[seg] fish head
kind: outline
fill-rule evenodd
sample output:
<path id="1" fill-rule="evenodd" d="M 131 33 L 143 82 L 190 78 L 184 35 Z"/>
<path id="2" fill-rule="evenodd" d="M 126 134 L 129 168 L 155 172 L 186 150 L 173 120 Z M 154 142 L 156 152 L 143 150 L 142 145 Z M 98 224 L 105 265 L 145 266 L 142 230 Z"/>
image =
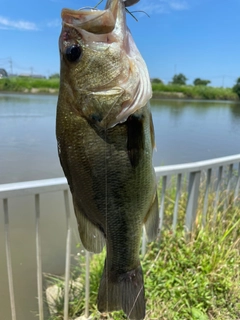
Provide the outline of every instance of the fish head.
<path id="1" fill-rule="evenodd" d="M 98 10 L 94 9 L 86 10 L 78 10 L 62 9 L 62 29 L 59 41 L 61 69 L 60 72 L 60 89 L 59 100 L 64 99 L 69 102 L 78 114 L 93 122 L 97 125 L 104 128 L 109 128 L 125 121 L 133 113 L 137 110 L 145 106 L 152 94 L 150 79 L 146 65 L 137 48 L 126 23 L 125 1 L 121 0 L 108 0 L 104 10 Z"/>

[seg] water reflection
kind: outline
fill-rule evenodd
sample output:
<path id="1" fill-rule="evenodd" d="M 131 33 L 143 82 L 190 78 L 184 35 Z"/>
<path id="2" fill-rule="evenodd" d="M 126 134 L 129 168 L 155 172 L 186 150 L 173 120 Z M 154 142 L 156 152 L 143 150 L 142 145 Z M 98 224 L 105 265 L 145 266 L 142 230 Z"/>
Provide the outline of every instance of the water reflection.
<path id="1" fill-rule="evenodd" d="M 235 143 L 238 144 L 238 142 L 240 139 L 239 129 L 240 127 L 240 103 L 233 103 L 230 108 L 231 113 L 231 117 L 232 129 L 234 135 L 235 133 Z"/>
<path id="2" fill-rule="evenodd" d="M 234 103 L 227 101 L 210 101 L 176 100 L 152 100 L 151 103 L 155 127 L 157 148 L 158 152 L 154 156 L 154 164 L 170 164 L 196 161 L 240 153 L 240 149 L 236 142 L 236 136 L 240 137 L 240 128 L 239 123 L 232 110 L 238 114 L 239 110 L 239 104 Z"/>
<path id="3" fill-rule="evenodd" d="M 181 163 L 201 160 L 240 153 L 240 146 L 238 142 L 240 137 L 240 104 L 228 102 L 177 100 L 152 100 L 151 104 L 155 128 L 157 152 L 154 152 L 154 165 Z M 55 125 L 57 97 L 40 95 L 22 95 L 0 94 L 0 183 L 60 177 L 63 173 L 58 160 L 55 133 Z M 36 267 L 35 256 L 35 238 L 34 203 L 33 198 L 29 199 L 21 198 L 20 202 L 10 201 L 10 218 L 12 253 L 14 280 L 16 288 L 16 300 L 18 320 L 31 320 L 36 318 L 34 313 L 37 309 Z M 66 231 L 65 222 L 64 205 L 62 195 L 50 193 L 41 197 L 41 226 L 44 230 L 44 236 L 42 240 L 43 266 L 43 271 L 62 274 L 64 269 L 65 242 L 64 237 Z M 1 316 L 5 319 L 11 319 L 6 269 L 5 254 L 0 261 L 0 279 L 1 295 L 0 304 Z M 4 252 L 4 226 L 2 209 L 0 206 L 0 252 Z M 73 252 L 79 238 L 75 229 L 73 244 Z M 76 229 L 75 217 L 72 221 Z"/>
<path id="4" fill-rule="evenodd" d="M 27 95 L 20 95 L 0 94 L 0 134 L 1 138 L 0 143 L 0 183 L 40 179 L 62 176 L 62 171 L 59 164 L 57 153 L 55 134 L 55 121 L 57 96 Z"/>
<path id="5" fill-rule="evenodd" d="M 233 121 L 237 121 L 240 125 L 240 103 L 233 103 L 232 105 L 231 103 L 230 109 L 232 113 L 232 117 Z"/>
<path id="6" fill-rule="evenodd" d="M 153 99 L 151 103 L 156 136 L 157 152 L 154 152 L 154 165 L 181 163 L 201 160 L 240 153 L 240 148 L 236 141 L 240 135 L 240 104 L 224 101 L 167 100 L 157 100 Z M 0 94 L 0 169 L 0 183 L 58 177 L 63 175 L 58 159 L 55 134 L 55 124 L 57 96 L 44 95 Z"/>

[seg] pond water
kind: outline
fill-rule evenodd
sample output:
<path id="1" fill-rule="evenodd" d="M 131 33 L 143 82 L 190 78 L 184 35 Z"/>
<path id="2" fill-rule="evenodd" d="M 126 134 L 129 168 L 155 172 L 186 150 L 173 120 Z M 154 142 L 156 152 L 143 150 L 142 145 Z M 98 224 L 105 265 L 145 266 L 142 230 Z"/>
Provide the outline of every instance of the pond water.
<path id="1" fill-rule="evenodd" d="M 153 160 L 155 166 L 190 162 L 203 160 L 240 153 L 240 103 L 220 101 L 164 100 L 152 100 L 151 104 L 156 136 L 156 149 Z M 36 95 L 0 94 L 0 176 L 0 183 L 59 177 L 63 175 L 58 159 L 55 135 L 55 124 L 57 96 Z"/>
<path id="2" fill-rule="evenodd" d="M 153 160 L 155 166 L 190 162 L 237 154 L 240 154 L 240 103 L 213 101 L 152 100 L 151 102 L 156 139 L 156 149 Z M 55 133 L 55 124 L 57 96 L 35 95 L 0 94 L 0 184 L 12 182 L 62 177 L 63 173 L 58 160 Z M 36 319 L 37 304 L 36 265 L 34 201 L 31 197 L 12 199 L 9 204 L 10 220 L 10 235 L 17 316 L 17 320 L 32 320 Z M 65 242 L 66 231 L 63 199 L 62 194 L 53 193 L 41 196 L 41 221 L 42 241 L 43 273 L 64 274 Z M 1 254 L 0 265 L 0 301 L 1 319 L 11 319 L 6 266 L 3 212 L 1 204 L 0 211 L 0 250 Z M 81 249 L 75 248 L 79 240 L 75 220 L 72 213 L 73 234 L 72 245 L 72 251 L 75 255 Z"/>

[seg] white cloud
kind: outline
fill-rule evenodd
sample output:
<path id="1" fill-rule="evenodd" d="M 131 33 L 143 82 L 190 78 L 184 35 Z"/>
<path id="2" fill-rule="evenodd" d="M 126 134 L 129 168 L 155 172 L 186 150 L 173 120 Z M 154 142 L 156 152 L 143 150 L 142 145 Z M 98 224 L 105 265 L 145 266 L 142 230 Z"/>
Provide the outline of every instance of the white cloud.
<path id="1" fill-rule="evenodd" d="M 171 1 L 170 0 L 169 5 L 173 10 L 186 10 L 188 9 L 188 5 L 186 1 Z"/>
<path id="2" fill-rule="evenodd" d="M 3 29 L 15 29 L 28 31 L 31 30 L 38 30 L 38 29 L 35 23 L 30 22 L 22 20 L 14 21 L 2 16 L 0 16 L 0 28 Z"/>
<path id="3" fill-rule="evenodd" d="M 173 11 L 178 11 L 187 10 L 189 6 L 186 0 L 141 0 L 138 4 L 134 9 L 134 11 L 140 10 L 145 12 L 150 15 L 153 14 L 158 14 L 165 13 Z"/>
<path id="4" fill-rule="evenodd" d="M 163 13 L 167 10 L 166 9 L 163 3 L 157 3 L 159 4 L 149 2 L 148 4 L 143 3 L 139 4 L 137 8 L 135 9 L 136 11 L 139 10 L 146 12 L 149 16 L 150 15 L 154 13 Z"/>
<path id="5" fill-rule="evenodd" d="M 47 27 L 48 27 L 52 28 L 61 26 L 61 21 L 58 19 L 57 19 L 47 22 Z"/>

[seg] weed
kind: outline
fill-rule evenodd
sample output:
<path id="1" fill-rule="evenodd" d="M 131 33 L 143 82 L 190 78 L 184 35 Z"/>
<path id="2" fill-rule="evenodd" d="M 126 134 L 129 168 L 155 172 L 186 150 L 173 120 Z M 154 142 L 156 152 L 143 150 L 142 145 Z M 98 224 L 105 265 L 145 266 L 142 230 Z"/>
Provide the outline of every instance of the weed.
<path id="1" fill-rule="evenodd" d="M 210 220 L 204 229 L 201 225 L 201 218 L 197 219 L 197 224 L 190 240 L 186 240 L 183 228 L 186 203 L 186 192 L 183 186 L 179 206 L 178 226 L 174 235 L 171 228 L 172 215 L 176 191 L 173 187 L 167 189 L 165 200 L 165 223 L 159 239 L 148 246 L 146 255 L 141 260 L 145 278 L 146 307 L 147 306 L 146 320 L 160 319 L 165 320 L 205 320 L 209 319 L 222 320 L 235 320 L 240 318 L 240 253 L 240 227 L 240 208 L 229 205 L 226 210 L 220 203 L 214 229 Z M 120 320 L 127 319 L 123 312 L 114 312 L 110 314 L 100 314 L 97 310 L 96 303 L 98 288 L 101 277 L 105 256 L 105 251 L 98 255 L 93 255 L 90 264 L 90 295 L 89 308 L 92 319 L 109 319 Z M 79 278 L 82 285 L 76 292 L 70 286 L 70 301 L 69 314 L 72 320 L 84 312 L 85 294 L 83 269 L 85 260 L 81 257 L 79 264 L 72 272 L 73 279 Z M 51 320 L 63 319 L 63 306 L 58 305 L 58 312 Z M 198 208 L 198 216 L 202 214 L 203 201 L 201 196 Z M 214 195 L 209 195 L 209 209 L 214 204 Z M 59 285 L 63 289 L 63 280 Z"/>

